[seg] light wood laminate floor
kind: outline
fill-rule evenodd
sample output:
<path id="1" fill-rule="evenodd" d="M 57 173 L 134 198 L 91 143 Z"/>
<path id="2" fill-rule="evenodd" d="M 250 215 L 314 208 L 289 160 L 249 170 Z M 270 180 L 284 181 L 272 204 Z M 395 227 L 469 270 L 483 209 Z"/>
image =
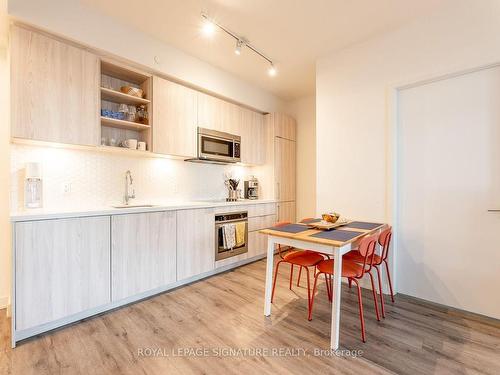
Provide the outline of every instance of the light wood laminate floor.
<path id="1" fill-rule="evenodd" d="M 362 350 L 361 357 L 315 355 L 314 349 L 325 349 L 329 347 L 330 318 L 331 308 L 327 301 L 325 287 L 322 281 L 315 304 L 313 321 L 307 321 L 307 303 L 305 286 L 288 289 L 289 266 L 281 267 L 272 315 L 269 319 L 263 316 L 265 261 L 259 261 L 160 295 L 155 297 L 84 321 L 21 343 L 15 350 L 10 349 L 10 322 L 5 316 L 5 310 L 0 311 L 0 374 L 299 374 L 335 373 L 340 374 L 500 374 L 500 322 L 459 312 L 399 295 L 395 304 L 386 303 L 386 320 L 377 323 L 368 289 L 364 291 L 367 343 L 361 343 L 355 290 L 343 285 L 341 315 L 341 349 Z M 298 356 L 235 356 L 220 357 L 212 356 L 219 348 L 246 349 L 305 349 L 308 353 Z M 191 356 L 190 348 L 207 351 L 210 356 Z"/>

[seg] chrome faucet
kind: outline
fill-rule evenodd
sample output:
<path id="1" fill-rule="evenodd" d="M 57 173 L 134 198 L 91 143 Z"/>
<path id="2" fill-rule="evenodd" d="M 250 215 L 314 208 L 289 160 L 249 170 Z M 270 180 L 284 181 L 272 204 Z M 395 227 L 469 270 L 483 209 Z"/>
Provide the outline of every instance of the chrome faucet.
<path id="1" fill-rule="evenodd" d="M 127 170 L 125 176 L 125 187 L 124 204 L 127 205 L 129 204 L 129 200 L 135 198 L 135 190 L 133 187 L 133 179 L 130 170 Z"/>

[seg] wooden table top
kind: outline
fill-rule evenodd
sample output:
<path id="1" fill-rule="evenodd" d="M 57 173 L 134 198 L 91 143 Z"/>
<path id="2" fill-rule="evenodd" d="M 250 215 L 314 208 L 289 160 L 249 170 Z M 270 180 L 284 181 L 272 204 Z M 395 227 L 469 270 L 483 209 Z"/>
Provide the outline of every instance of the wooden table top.
<path id="1" fill-rule="evenodd" d="M 346 241 L 340 241 L 321 238 L 311 236 L 324 231 L 322 230 L 312 228 L 298 233 L 292 233 L 276 230 L 270 228 L 264 229 L 259 231 L 260 233 L 279 237 L 297 240 L 331 246 L 334 247 L 340 247 L 357 241 L 363 237 L 369 235 L 378 231 L 386 226 L 386 224 L 381 224 L 370 230 L 344 226 L 338 227 L 333 230 L 339 230 L 361 232 L 359 235 Z M 297 224 L 307 226 L 307 224 L 301 223 L 295 223 Z"/>

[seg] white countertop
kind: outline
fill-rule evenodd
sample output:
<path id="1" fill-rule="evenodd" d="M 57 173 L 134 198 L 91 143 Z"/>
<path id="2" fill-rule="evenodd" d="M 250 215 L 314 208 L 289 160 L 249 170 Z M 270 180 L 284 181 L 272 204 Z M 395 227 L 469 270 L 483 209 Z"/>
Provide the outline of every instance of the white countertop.
<path id="1" fill-rule="evenodd" d="M 39 220 L 81 217 L 125 214 L 174 210 L 199 208 L 222 207 L 227 207 L 245 205 L 250 205 L 270 203 L 275 203 L 276 200 L 265 199 L 251 200 L 245 199 L 234 202 L 218 201 L 197 201 L 161 203 L 157 204 L 153 202 L 131 202 L 131 206 L 142 204 L 153 204 L 153 207 L 138 207 L 114 208 L 111 204 L 110 206 L 87 208 L 76 208 L 51 210 L 45 209 L 34 209 L 11 213 L 11 222 L 15 222 Z"/>

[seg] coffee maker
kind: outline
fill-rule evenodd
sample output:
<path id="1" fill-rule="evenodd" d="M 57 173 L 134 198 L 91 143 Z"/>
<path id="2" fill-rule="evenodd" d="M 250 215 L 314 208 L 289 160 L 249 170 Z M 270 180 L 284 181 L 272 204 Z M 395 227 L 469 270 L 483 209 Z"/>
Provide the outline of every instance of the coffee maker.
<path id="1" fill-rule="evenodd" d="M 244 182 L 244 195 L 245 199 L 251 199 L 253 200 L 258 199 L 258 180 L 253 175 L 249 180 L 245 181 Z"/>

